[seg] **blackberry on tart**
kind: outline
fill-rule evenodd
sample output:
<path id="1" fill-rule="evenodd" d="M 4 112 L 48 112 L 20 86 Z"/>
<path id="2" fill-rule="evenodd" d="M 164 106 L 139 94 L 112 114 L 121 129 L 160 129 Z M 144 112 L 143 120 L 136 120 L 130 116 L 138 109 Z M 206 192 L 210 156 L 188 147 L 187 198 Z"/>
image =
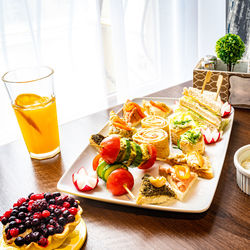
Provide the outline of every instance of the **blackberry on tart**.
<path id="1" fill-rule="evenodd" d="M 15 248 L 31 250 L 34 249 L 55 249 L 62 245 L 65 240 L 80 222 L 82 210 L 77 200 L 67 195 L 63 195 L 57 191 L 53 193 L 46 193 L 38 194 L 32 193 L 26 198 L 20 198 L 17 202 L 13 204 L 13 207 L 0 216 L 0 220 L 3 225 L 3 238 L 6 244 Z"/>

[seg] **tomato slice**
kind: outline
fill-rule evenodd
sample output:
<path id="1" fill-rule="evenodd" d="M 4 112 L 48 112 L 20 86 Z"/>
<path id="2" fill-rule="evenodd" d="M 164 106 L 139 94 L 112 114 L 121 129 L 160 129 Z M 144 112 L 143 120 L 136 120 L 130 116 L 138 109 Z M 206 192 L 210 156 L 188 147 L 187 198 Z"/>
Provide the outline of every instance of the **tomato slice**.
<path id="1" fill-rule="evenodd" d="M 147 169 L 153 166 L 156 160 L 157 151 L 156 150 L 155 146 L 151 144 L 146 145 L 148 146 L 148 150 L 151 157 L 145 162 L 141 164 L 138 168 L 141 169 Z"/>
<path id="2" fill-rule="evenodd" d="M 99 154 L 97 154 L 94 158 L 92 163 L 93 169 L 95 172 L 99 164 L 99 159 L 100 161 L 101 155 Z"/>
<path id="3" fill-rule="evenodd" d="M 115 162 L 120 151 L 120 136 L 118 135 L 110 135 L 103 140 L 100 145 L 101 147 L 99 152 L 101 156 L 104 160 L 106 162 L 109 164 L 111 164 Z"/>
<path id="4" fill-rule="evenodd" d="M 185 165 L 175 165 L 174 167 L 176 175 L 179 179 L 189 179 L 190 177 L 190 170 L 189 166 Z"/>
<path id="5" fill-rule="evenodd" d="M 133 189 L 134 181 L 133 175 L 127 170 L 123 169 L 116 169 L 110 174 L 107 180 L 107 188 L 113 195 L 117 196 L 122 195 L 127 193 L 127 192 L 124 187 L 125 184 L 129 190 Z"/>

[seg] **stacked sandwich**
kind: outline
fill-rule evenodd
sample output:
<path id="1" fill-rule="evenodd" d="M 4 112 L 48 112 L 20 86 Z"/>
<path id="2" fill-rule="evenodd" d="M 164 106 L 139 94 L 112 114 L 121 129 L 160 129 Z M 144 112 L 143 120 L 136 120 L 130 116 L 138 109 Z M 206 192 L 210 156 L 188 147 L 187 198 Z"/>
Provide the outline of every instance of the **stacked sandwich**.
<path id="1" fill-rule="evenodd" d="M 198 123 L 214 129 L 222 130 L 224 126 L 224 122 L 221 116 L 221 108 L 223 104 L 219 96 L 216 100 L 216 92 L 204 91 L 202 94 L 202 91 L 198 89 L 190 87 L 191 88 L 184 88 L 183 95 L 180 99 L 180 110 L 187 111 L 191 114 L 194 120 Z"/>

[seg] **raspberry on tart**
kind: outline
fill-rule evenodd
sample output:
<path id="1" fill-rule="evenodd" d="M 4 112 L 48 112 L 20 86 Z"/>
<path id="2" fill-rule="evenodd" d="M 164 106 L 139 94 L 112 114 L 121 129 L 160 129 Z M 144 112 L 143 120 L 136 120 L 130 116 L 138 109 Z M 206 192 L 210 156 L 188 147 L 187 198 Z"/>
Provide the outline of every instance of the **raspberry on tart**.
<path id="1" fill-rule="evenodd" d="M 53 193 L 47 193 L 37 194 L 31 193 L 27 198 L 21 197 L 13 206 L 13 208 L 5 212 L 0 218 L 3 225 L 3 238 L 6 244 L 13 247 L 23 249 L 55 249 L 62 245 L 65 240 L 80 222 L 82 210 L 78 204 L 79 202 L 72 197 L 62 195 L 58 192 Z"/>

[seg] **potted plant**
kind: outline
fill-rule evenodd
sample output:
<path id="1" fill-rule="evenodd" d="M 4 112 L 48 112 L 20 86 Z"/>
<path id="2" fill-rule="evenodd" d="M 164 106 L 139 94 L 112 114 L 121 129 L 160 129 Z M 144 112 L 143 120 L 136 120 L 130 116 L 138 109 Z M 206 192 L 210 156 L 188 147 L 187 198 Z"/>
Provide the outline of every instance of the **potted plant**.
<path id="1" fill-rule="evenodd" d="M 245 47 L 244 43 L 238 35 L 232 34 L 228 33 L 230 34 L 227 34 L 221 38 L 216 42 L 216 49 L 217 57 L 221 59 L 227 66 L 227 71 L 231 71 L 233 70 L 235 65 L 242 57 L 245 51 Z"/>
<path id="2" fill-rule="evenodd" d="M 243 55 L 245 50 L 245 46 L 242 40 L 238 35 L 231 34 L 227 34 L 220 38 L 216 43 L 215 49 L 218 57 L 216 65 L 214 70 L 212 70 L 211 78 L 210 82 L 206 84 L 206 89 L 212 91 L 217 92 L 217 87 L 216 83 L 219 75 L 223 75 L 223 80 L 220 93 L 220 97 L 224 102 L 229 100 L 230 92 L 230 80 L 231 76 L 237 76 L 239 79 L 250 78 L 250 66 L 248 60 L 240 60 Z M 203 57 L 195 67 L 193 71 L 193 86 L 196 88 L 201 89 L 208 69 L 202 67 Z"/>

